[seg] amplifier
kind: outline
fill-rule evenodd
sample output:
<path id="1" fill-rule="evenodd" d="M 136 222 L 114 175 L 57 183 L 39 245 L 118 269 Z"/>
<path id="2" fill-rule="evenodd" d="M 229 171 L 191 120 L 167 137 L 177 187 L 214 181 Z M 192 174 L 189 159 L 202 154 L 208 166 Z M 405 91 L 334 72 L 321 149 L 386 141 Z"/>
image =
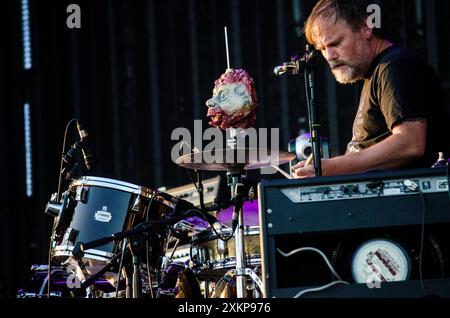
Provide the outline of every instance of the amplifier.
<path id="1" fill-rule="evenodd" d="M 366 174 L 293 180 L 280 180 L 262 181 L 258 188 L 259 195 L 263 278 L 266 297 L 414 297 L 433 294 L 450 296 L 450 199 L 447 167 L 431 169 L 376 172 Z M 376 274 L 375 280 L 371 280 L 369 273 Z M 292 250 L 294 255 L 286 256 Z"/>

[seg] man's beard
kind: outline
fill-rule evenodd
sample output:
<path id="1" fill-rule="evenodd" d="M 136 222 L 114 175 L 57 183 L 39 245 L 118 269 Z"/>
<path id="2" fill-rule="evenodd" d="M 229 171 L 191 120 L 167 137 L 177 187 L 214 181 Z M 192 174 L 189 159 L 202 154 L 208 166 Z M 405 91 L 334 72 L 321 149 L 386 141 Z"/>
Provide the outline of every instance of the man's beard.
<path id="1" fill-rule="evenodd" d="M 334 62 L 329 62 L 333 74 L 337 82 L 341 84 L 350 84 L 354 83 L 363 78 L 364 74 L 357 65 L 349 65 L 348 63 L 341 61 L 332 61 Z M 339 69 L 334 70 L 334 68 L 338 67 L 341 66 Z"/>

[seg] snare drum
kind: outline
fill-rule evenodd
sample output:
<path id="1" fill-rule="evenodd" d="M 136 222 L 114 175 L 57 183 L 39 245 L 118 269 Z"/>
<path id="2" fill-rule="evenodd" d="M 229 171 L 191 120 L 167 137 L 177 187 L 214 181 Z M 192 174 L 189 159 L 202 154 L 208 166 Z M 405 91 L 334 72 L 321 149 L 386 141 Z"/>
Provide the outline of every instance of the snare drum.
<path id="1" fill-rule="evenodd" d="M 217 278 L 224 275 L 229 270 L 236 267 L 235 242 L 234 236 L 226 242 L 220 239 L 211 228 L 210 228 L 192 237 L 192 260 L 194 264 L 194 270 L 200 279 L 208 280 Z M 244 215 L 244 245 L 246 262 L 246 266 L 253 268 L 260 267 L 261 263 L 260 238 L 258 211 L 257 203 L 245 202 L 243 207 Z M 216 217 L 224 227 L 219 234 L 224 237 L 228 237 L 231 235 L 232 209 L 226 209 L 218 213 Z"/>
<path id="2" fill-rule="evenodd" d="M 62 211 L 57 221 L 55 237 L 57 244 L 53 251 L 53 257 L 57 260 L 63 261 L 71 256 L 74 245 L 78 242 L 85 243 L 91 241 L 133 228 L 141 222 L 162 220 L 179 212 L 180 200 L 164 193 L 160 193 L 146 188 L 129 183 L 111 179 L 96 177 L 83 177 L 72 182 L 66 194 L 69 202 L 66 209 Z M 166 244 L 168 237 L 168 227 L 153 233 L 149 233 L 146 238 L 149 243 L 149 262 L 152 267 L 158 266 L 161 258 L 165 253 Z M 122 242 L 110 242 L 110 243 L 84 251 L 84 261 L 89 260 L 105 262 L 111 259 L 121 248 Z"/>

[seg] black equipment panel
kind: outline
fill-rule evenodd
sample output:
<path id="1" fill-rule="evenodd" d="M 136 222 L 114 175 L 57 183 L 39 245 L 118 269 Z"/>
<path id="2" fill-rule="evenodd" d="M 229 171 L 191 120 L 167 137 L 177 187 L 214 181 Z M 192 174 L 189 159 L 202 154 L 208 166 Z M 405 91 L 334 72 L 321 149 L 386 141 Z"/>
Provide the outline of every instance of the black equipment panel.
<path id="1" fill-rule="evenodd" d="M 324 261 L 318 254 L 306 252 L 294 257 L 284 258 L 277 249 L 288 252 L 300 247 L 313 247 L 322 251 L 329 259 L 343 279 L 352 285 L 338 285 L 324 291 L 308 294 L 308 297 L 386 297 L 416 297 L 423 292 L 410 287 L 418 285 L 420 248 L 423 219 L 425 226 L 424 246 L 422 250 L 422 271 L 429 294 L 441 295 L 445 292 L 450 298 L 450 196 L 448 188 L 448 172 L 445 168 L 376 172 L 366 174 L 296 180 L 262 181 L 259 186 L 261 239 L 263 266 L 263 280 L 267 297 L 292 297 L 303 289 L 325 285 L 334 279 Z M 364 241 L 379 238 L 389 239 L 404 247 L 412 260 L 410 281 L 382 284 L 390 288 L 370 289 L 364 284 L 355 284 L 352 278 L 350 264 L 355 251 Z"/>

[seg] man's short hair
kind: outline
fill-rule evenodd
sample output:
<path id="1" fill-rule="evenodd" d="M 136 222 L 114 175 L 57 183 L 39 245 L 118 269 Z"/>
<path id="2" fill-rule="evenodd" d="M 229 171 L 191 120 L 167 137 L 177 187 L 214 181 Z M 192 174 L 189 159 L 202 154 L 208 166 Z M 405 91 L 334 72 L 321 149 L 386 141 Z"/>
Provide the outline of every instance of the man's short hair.
<path id="1" fill-rule="evenodd" d="M 367 12 L 368 5 L 375 4 L 381 6 L 381 0 L 319 0 L 313 9 L 305 24 L 304 30 L 307 41 L 312 44 L 315 45 L 313 30 L 315 24 L 318 19 L 327 19 L 334 18 L 336 23 L 340 20 L 344 22 L 355 32 L 359 30 L 362 26 L 366 24 L 367 19 L 372 12 Z M 382 28 L 374 28 L 373 30 L 375 35 L 380 38 L 387 39 L 386 35 L 384 33 Z"/>

